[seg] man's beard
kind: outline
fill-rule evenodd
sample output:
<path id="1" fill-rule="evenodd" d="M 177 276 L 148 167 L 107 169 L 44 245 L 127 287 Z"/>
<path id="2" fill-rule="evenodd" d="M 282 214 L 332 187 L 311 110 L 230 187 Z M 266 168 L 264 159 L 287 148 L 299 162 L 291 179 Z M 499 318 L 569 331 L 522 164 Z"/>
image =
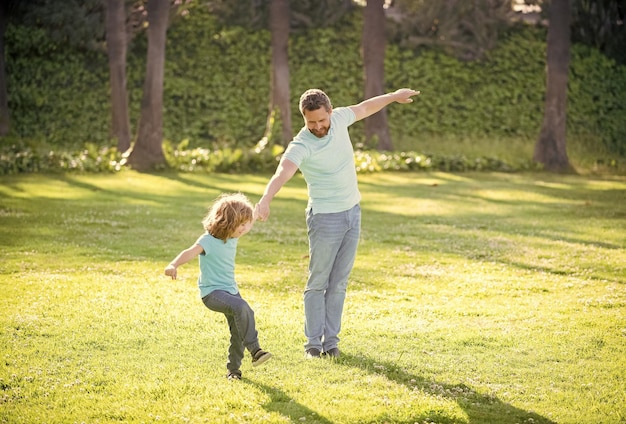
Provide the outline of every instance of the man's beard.
<path id="1" fill-rule="evenodd" d="M 309 129 L 309 131 L 317 137 L 320 138 L 322 138 L 327 135 L 329 131 L 329 127 L 323 127 L 323 128 L 316 130 L 318 129 Z"/>

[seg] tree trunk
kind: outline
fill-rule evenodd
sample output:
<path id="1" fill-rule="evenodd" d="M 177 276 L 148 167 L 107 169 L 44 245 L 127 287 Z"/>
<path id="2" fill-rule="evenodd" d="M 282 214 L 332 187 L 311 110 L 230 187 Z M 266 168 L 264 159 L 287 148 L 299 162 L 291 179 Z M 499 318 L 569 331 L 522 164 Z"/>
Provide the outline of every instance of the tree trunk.
<path id="1" fill-rule="evenodd" d="M 157 168 L 165 162 L 162 146 L 163 93 L 166 35 L 170 6 L 169 0 L 149 0 L 147 4 L 148 20 L 148 47 L 146 73 L 146 78 L 144 83 L 138 134 L 137 139 L 128 158 L 129 164 L 136 170 L 145 171 Z"/>
<path id="2" fill-rule="evenodd" d="M 126 59 L 127 43 L 125 21 L 126 21 L 125 0 L 105 0 L 105 6 L 106 36 L 110 75 L 111 104 L 112 112 L 112 137 L 117 140 L 117 150 L 124 153 L 130 148 L 131 136 L 129 117 L 128 96 L 126 82 Z"/>
<path id="3" fill-rule="evenodd" d="M 384 64 L 386 44 L 384 4 L 384 0 L 368 0 L 365 10 L 362 39 L 365 79 L 364 99 L 384 94 Z M 365 135 L 368 146 L 372 139 L 377 139 L 377 148 L 381 151 L 392 151 L 393 147 L 388 127 L 386 107 L 377 113 L 365 118 Z"/>
<path id="4" fill-rule="evenodd" d="M 290 89 L 290 73 L 288 61 L 288 46 L 290 26 L 290 15 L 289 0 L 271 0 L 270 5 L 271 56 L 271 72 L 270 83 L 271 89 L 267 124 L 265 136 L 269 139 L 275 119 L 275 112 L 278 110 L 282 124 L 281 129 L 281 143 L 284 147 L 290 142 L 293 136 L 291 120 Z"/>
<path id="5" fill-rule="evenodd" d="M 552 172 L 571 172 L 572 168 L 569 162 L 566 150 L 566 140 L 567 90 L 570 55 L 570 7 L 569 0 L 553 0 L 550 5 L 549 16 L 549 24 L 547 42 L 547 88 L 546 92 L 544 116 L 542 127 L 534 152 L 534 160 L 544 165 L 545 169 Z"/>
<path id="6" fill-rule="evenodd" d="M 5 63 L 5 33 L 8 17 L 8 8 L 7 3 L 3 0 L 0 6 L 0 137 L 8 134 L 10 130 L 10 117 L 8 103 L 8 93 Z"/>

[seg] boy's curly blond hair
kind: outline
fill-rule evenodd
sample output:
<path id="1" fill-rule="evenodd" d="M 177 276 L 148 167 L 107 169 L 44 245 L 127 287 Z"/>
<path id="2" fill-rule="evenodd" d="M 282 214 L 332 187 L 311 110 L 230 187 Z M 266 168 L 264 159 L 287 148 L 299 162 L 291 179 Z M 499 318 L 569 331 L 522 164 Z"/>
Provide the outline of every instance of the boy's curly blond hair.
<path id="1" fill-rule="evenodd" d="M 230 193 L 220 195 L 215 201 L 202 221 L 204 228 L 214 237 L 226 242 L 240 225 L 253 220 L 253 207 L 251 203 L 245 195 L 241 193 Z"/>

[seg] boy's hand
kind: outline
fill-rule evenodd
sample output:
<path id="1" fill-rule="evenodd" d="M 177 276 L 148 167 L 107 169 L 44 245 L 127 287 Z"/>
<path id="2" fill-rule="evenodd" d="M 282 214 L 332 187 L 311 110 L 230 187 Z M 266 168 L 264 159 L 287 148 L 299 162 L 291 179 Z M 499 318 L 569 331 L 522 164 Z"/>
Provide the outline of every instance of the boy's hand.
<path id="1" fill-rule="evenodd" d="M 166 276 L 170 276 L 173 280 L 176 280 L 177 276 L 177 269 L 174 265 L 170 264 L 165 268 L 165 274 Z"/>

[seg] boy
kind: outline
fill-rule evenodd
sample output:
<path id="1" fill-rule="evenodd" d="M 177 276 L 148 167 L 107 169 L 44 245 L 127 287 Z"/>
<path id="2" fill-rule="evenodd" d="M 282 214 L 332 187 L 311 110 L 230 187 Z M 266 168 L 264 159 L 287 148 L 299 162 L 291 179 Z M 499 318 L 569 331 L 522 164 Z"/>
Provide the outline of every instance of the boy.
<path id="1" fill-rule="evenodd" d="M 240 380 L 242 375 L 240 368 L 245 348 L 249 351 L 252 357 L 252 365 L 257 366 L 269 360 L 272 354 L 261 349 L 255 324 L 254 312 L 245 300 L 240 295 L 234 274 L 236 250 L 238 238 L 250 231 L 256 218 L 252 204 L 242 193 L 220 195 L 215 202 L 202 222 L 206 231 L 193 245 L 179 253 L 165 269 L 165 274 L 173 279 L 177 278 L 177 268 L 195 258 L 199 257 L 200 274 L 198 280 L 201 298 L 205 306 L 212 311 L 223 313 L 226 317 L 231 335 L 227 366 L 229 380 Z"/>

